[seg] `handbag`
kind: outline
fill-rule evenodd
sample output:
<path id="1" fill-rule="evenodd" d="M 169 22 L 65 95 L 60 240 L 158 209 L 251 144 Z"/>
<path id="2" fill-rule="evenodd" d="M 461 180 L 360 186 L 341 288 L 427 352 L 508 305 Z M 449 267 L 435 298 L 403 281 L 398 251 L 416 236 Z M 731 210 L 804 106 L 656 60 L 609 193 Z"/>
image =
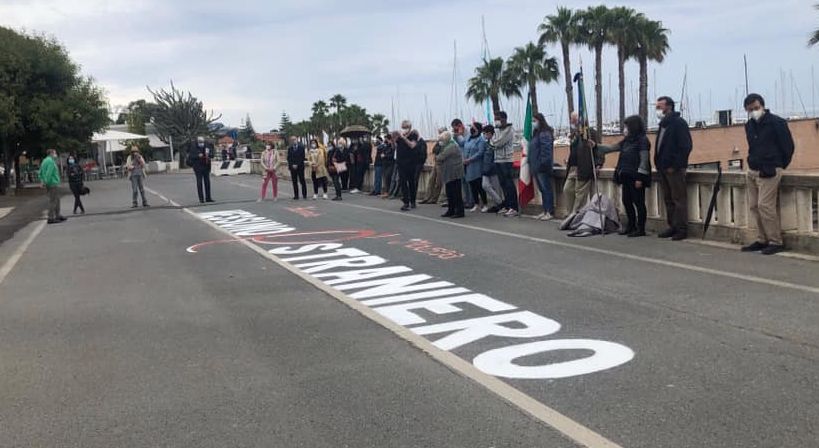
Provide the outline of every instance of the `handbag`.
<path id="1" fill-rule="evenodd" d="M 336 173 L 340 174 L 346 172 L 348 170 L 346 162 L 333 162 L 333 164 L 335 168 Z"/>

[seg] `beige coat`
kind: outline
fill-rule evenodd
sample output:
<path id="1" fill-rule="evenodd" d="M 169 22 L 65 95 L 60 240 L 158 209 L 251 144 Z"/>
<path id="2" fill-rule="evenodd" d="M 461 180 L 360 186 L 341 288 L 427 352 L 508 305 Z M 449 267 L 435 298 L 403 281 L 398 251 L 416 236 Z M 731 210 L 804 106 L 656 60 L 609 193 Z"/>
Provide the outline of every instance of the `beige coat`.
<path id="1" fill-rule="evenodd" d="M 266 150 L 261 154 L 261 164 L 264 171 L 275 171 L 282 162 L 279 159 L 279 155 L 278 151 L 274 149 Z M 270 159 L 270 163 L 268 163 L 268 159 Z"/>
<path id="2" fill-rule="evenodd" d="M 327 155 L 326 148 L 320 144 L 317 150 L 308 149 L 308 158 L 312 172 L 315 173 L 316 178 L 328 177 L 329 175 L 327 165 Z"/>

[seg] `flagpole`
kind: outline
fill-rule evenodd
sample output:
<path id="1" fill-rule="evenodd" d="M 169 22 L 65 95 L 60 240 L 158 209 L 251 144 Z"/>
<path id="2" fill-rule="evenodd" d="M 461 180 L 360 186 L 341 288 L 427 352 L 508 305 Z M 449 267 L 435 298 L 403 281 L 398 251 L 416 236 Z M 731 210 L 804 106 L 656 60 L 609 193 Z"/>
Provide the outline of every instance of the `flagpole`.
<path id="1" fill-rule="evenodd" d="M 588 146 L 590 151 L 592 167 L 593 181 L 595 186 L 597 206 L 601 222 L 601 236 L 605 236 L 605 218 L 602 211 L 602 198 L 600 192 L 600 188 L 593 145 L 588 144 L 589 139 L 589 126 L 587 117 L 588 115 L 585 92 L 583 68 L 581 59 L 579 76 L 576 77 L 578 84 L 579 103 L 582 102 L 579 106 L 584 115 L 580 119 L 582 129 L 581 134 L 585 140 L 584 144 Z"/>

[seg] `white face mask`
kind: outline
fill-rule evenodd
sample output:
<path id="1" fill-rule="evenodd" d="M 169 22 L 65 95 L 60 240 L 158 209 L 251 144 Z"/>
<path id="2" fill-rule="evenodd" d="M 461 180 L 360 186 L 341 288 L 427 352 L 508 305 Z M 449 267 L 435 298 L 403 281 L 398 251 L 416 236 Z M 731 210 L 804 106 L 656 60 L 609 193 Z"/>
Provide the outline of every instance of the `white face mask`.
<path id="1" fill-rule="evenodd" d="M 204 143 L 202 142 L 200 142 L 197 144 L 199 148 L 203 148 L 204 147 Z"/>
<path id="2" fill-rule="evenodd" d="M 496 128 L 501 127 L 501 122 L 497 120 L 495 122 L 494 120 L 494 125 Z"/>
<path id="3" fill-rule="evenodd" d="M 760 109 L 750 112 L 750 116 L 753 120 L 758 121 L 764 116 L 765 111 L 763 109 Z"/>
<path id="4" fill-rule="evenodd" d="M 539 125 L 537 121 L 533 121 L 532 124 L 532 128 L 534 129 L 538 129 Z"/>
<path id="5" fill-rule="evenodd" d="M 72 164 L 76 161 L 72 158 L 69 158 L 68 161 L 69 164 Z"/>
<path id="6" fill-rule="evenodd" d="M 665 118 L 665 114 L 663 110 L 659 109 L 657 109 L 656 112 L 657 118 L 661 120 L 664 118 Z"/>
<path id="7" fill-rule="evenodd" d="M 628 129 L 624 129 L 623 131 L 623 135 L 624 137 L 628 137 L 629 136 L 629 132 Z"/>
<path id="8" fill-rule="evenodd" d="M 317 147 L 317 145 L 313 144 L 311 144 L 310 147 L 312 149 L 316 149 Z"/>

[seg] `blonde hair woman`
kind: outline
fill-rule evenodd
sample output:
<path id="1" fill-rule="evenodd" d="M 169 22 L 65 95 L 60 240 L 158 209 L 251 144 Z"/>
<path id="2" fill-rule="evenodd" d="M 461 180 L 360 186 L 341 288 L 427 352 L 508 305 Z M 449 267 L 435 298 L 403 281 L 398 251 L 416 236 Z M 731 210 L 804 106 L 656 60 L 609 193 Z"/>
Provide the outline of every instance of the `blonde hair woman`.
<path id="1" fill-rule="evenodd" d="M 310 143 L 308 158 L 311 170 L 311 177 L 313 184 L 314 194 L 312 198 L 316 200 L 318 196 L 319 187 L 323 188 L 323 199 L 328 199 L 327 193 L 328 189 L 328 184 L 327 179 L 328 175 L 327 162 L 327 155 L 326 148 L 317 141 L 317 139 L 312 139 Z"/>

